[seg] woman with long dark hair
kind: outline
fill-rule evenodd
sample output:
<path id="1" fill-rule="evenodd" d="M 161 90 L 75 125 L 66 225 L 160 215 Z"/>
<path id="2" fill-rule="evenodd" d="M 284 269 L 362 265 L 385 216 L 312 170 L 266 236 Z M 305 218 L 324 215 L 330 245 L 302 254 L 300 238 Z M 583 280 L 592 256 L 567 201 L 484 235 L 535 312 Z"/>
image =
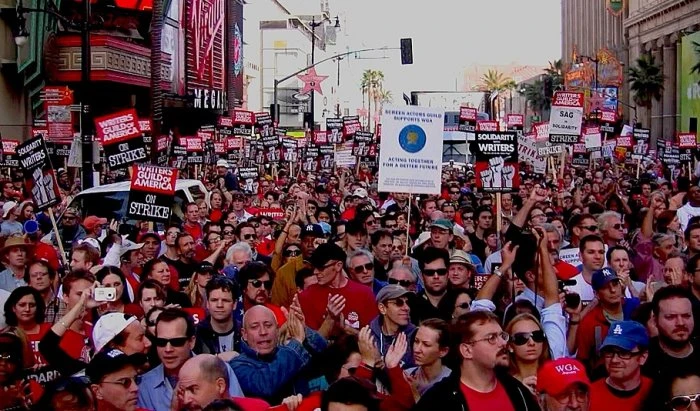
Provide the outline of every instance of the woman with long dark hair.
<path id="1" fill-rule="evenodd" d="M 126 278 L 119 268 L 111 266 L 105 266 L 96 273 L 96 278 L 102 287 L 109 288 L 114 288 L 116 291 L 115 300 L 96 308 L 93 313 L 93 318 L 95 322 L 100 315 L 110 312 L 118 312 L 130 314 L 137 316 L 141 315 L 140 309 L 132 303 L 126 288 L 127 286 Z"/>

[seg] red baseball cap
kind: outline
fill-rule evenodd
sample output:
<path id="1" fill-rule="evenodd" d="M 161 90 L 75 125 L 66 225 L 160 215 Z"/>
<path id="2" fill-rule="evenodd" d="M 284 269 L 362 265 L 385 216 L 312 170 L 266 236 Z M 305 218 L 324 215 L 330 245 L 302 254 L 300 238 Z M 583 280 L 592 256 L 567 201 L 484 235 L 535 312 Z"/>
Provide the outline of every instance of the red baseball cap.
<path id="1" fill-rule="evenodd" d="M 560 358 L 560 359 L 549 361 L 542 366 L 538 372 L 537 379 L 537 391 L 541 393 L 546 393 L 552 396 L 557 396 L 563 393 L 572 385 L 577 384 L 581 384 L 588 388 L 590 387 L 590 381 L 586 373 L 586 369 L 579 361 L 569 358 Z"/>

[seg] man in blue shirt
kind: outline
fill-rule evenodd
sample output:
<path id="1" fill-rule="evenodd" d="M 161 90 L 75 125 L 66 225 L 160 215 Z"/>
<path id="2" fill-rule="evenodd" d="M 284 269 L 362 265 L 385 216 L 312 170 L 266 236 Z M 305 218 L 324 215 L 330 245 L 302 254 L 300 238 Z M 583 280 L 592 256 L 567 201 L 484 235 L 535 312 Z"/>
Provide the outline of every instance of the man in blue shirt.
<path id="1" fill-rule="evenodd" d="M 160 365 L 143 375 L 139 388 L 138 403 L 140 407 L 156 411 L 170 411 L 173 392 L 178 382 L 178 373 L 185 362 L 193 355 L 192 351 L 195 344 L 195 328 L 191 317 L 181 309 L 166 309 L 159 316 L 156 322 L 155 337 L 153 341 L 156 346 L 158 356 L 161 361 Z M 229 382 L 229 392 L 230 396 L 242 397 L 243 393 L 235 375 L 229 366 L 228 372 Z"/>

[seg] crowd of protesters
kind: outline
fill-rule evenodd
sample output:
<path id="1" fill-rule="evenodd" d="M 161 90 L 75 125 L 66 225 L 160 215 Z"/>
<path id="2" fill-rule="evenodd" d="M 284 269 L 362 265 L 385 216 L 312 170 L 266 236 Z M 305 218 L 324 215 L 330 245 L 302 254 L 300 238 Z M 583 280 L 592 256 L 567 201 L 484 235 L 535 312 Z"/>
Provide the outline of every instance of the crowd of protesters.
<path id="1" fill-rule="evenodd" d="M 290 173 L 283 169 L 257 180 L 251 193 L 224 160 L 202 177 L 209 191 L 209 198 L 182 206 L 181 223 L 159 228 L 145 221 L 130 227 L 67 207 L 55 232 L 47 215 L 37 212 L 19 182 L 2 184 L 0 302 L 2 329 L 0 333 L 0 410 L 274 410 L 278 411 L 481 410 L 631 410 L 700 410 L 700 351 L 694 319 L 700 310 L 700 190 L 697 179 L 684 174 L 666 181 L 662 170 L 651 167 L 636 179 L 623 169 L 606 165 L 596 171 L 567 169 L 559 181 L 531 173 L 529 165 L 521 164 L 520 189 L 497 195 L 480 192 L 470 168 L 443 168 L 441 195 L 433 196 L 377 192 L 377 170 L 363 165 L 357 174 L 340 167 L 333 173 Z"/>

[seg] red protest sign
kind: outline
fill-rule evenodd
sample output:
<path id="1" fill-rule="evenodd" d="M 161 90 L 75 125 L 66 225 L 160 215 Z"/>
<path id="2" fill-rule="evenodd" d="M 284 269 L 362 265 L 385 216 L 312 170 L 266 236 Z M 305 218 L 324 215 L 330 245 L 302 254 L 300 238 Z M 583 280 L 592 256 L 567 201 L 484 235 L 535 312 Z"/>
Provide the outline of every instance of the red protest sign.
<path id="1" fill-rule="evenodd" d="M 509 128 L 512 127 L 522 127 L 524 124 L 524 116 L 521 114 L 507 114 L 506 117 L 506 123 Z"/>
<path id="2" fill-rule="evenodd" d="M 132 171 L 131 182 L 127 207 L 127 216 L 138 220 L 153 221 L 161 221 L 166 222 L 170 220 L 178 172 L 176 168 L 160 167 L 148 164 L 133 164 Z"/>
<path id="3" fill-rule="evenodd" d="M 99 117 L 95 119 L 96 133 L 98 140 L 102 142 L 103 147 L 106 146 L 141 136 L 141 130 L 139 129 L 137 116 L 135 109 L 129 109 L 105 116 Z"/>
<path id="4" fill-rule="evenodd" d="M 274 220 L 282 219 L 285 215 L 284 210 L 277 208 L 260 208 L 262 209 L 257 209 L 256 215 L 261 216 L 265 216 L 273 219 Z"/>
<path id="5" fill-rule="evenodd" d="M 477 122 L 476 129 L 477 131 L 498 132 L 499 130 L 499 126 L 497 121 L 493 120 L 478 120 Z"/>
<path id="6" fill-rule="evenodd" d="M 255 114 L 251 111 L 238 110 L 234 110 L 233 118 L 233 123 L 244 124 L 253 124 L 255 121 Z"/>
<path id="7" fill-rule="evenodd" d="M 313 137 L 314 143 L 318 145 L 327 144 L 328 142 L 328 135 L 326 131 L 314 131 L 313 133 Z"/>
<path id="8" fill-rule="evenodd" d="M 684 148 L 696 148 L 697 144 L 696 138 L 696 134 L 694 133 L 678 133 L 678 138 L 679 148 L 683 149 Z"/>
<path id="9" fill-rule="evenodd" d="M 609 110 L 603 110 L 599 112 L 600 117 L 600 121 L 605 122 L 611 123 L 615 123 L 617 120 L 617 115 L 615 111 Z"/>
<path id="10" fill-rule="evenodd" d="M 173 168 L 160 167 L 147 164 L 134 164 L 132 169 L 131 186 L 132 190 L 144 191 L 157 194 L 170 195 L 174 195 L 176 182 L 178 174 L 178 170 Z"/>
<path id="11" fill-rule="evenodd" d="M 138 126 L 141 132 L 144 133 L 150 133 L 152 130 L 152 121 L 149 119 L 139 119 L 138 122 Z"/>
<path id="12" fill-rule="evenodd" d="M 234 150 L 243 148 L 243 138 L 239 136 L 229 136 L 225 141 L 226 147 L 226 151 Z"/>
<path id="13" fill-rule="evenodd" d="M 577 107 L 582 108 L 584 105 L 584 94 L 577 92 L 572 92 L 556 91 L 553 98 L 552 106 Z"/>

